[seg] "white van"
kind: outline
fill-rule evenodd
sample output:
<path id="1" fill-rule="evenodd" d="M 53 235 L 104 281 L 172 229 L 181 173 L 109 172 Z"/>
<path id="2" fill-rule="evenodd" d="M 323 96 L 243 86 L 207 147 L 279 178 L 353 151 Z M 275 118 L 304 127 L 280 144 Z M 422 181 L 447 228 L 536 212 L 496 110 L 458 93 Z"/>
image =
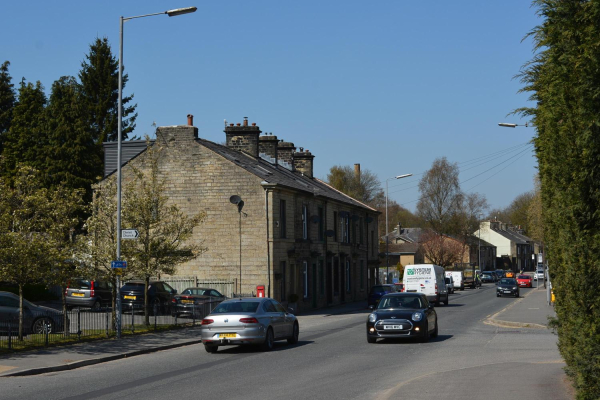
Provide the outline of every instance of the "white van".
<path id="1" fill-rule="evenodd" d="M 454 289 L 464 290 L 463 271 L 445 271 L 446 277 L 452 276 L 454 283 Z"/>
<path id="2" fill-rule="evenodd" d="M 447 306 L 449 300 L 448 291 L 445 282 L 445 272 L 443 268 L 439 266 L 431 264 L 419 264 L 417 265 L 407 265 L 404 269 L 404 275 L 403 279 L 404 287 L 404 292 L 411 292 L 424 293 L 430 302 L 435 302 L 437 306 L 442 302 Z"/>

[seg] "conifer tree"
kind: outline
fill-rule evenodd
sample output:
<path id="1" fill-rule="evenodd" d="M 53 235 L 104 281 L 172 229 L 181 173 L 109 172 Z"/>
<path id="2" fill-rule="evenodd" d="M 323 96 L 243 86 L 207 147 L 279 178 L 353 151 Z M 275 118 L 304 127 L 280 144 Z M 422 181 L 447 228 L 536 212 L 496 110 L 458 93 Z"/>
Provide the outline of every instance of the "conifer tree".
<path id="1" fill-rule="evenodd" d="M 10 61 L 5 61 L 0 67 L 0 155 L 2 152 L 2 148 L 3 136 L 9 129 L 12 117 L 12 112 L 16 101 L 15 96 L 14 87 L 11 76 L 9 75 L 8 68 L 10 64 Z"/>
<path id="2" fill-rule="evenodd" d="M 92 132 L 93 138 L 97 145 L 102 146 L 103 141 L 116 141 L 118 132 L 117 128 L 118 110 L 118 59 L 112 55 L 111 48 L 107 38 L 97 38 L 94 43 L 90 45 L 90 51 L 86 56 L 86 60 L 82 62 L 79 77 L 82 88 L 82 93 L 88 116 L 87 121 Z M 123 140 L 127 139 L 129 134 L 134 130 L 137 116 L 135 112 L 137 105 L 131 103 L 134 95 L 122 97 L 123 107 L 123 125 L 122 136 Z M 128 80 L 128 75 L 123 73 L 123 90 Z"/>
<path id="3" fill-rule="evenodd" d="M 38 80 L 35 85 L 31 83 L 25 83 L 24 78 L 20 84 L 18 101 L 13 109 L 11 127 L 4 135 L 3 157 L 0 174 L 11 177 L 15 175 L 18 163 L 26 164 L 38 170 L 43 170 L 45 161 L 43 149 L 47 142 L 47 124 L 45 108 L 47 101 L 43 86 Z"/>

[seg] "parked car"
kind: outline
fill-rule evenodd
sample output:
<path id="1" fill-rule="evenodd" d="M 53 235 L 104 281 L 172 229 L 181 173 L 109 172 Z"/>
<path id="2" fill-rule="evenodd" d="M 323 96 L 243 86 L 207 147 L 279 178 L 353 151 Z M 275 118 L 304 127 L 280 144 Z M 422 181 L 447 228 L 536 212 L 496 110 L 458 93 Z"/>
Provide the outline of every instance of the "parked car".
<path id="1" fill-rule="evenodd" d="M 104 306 L 112 306 L 112 286 L 111 282 L 91 280 L 79 278 L 76 278 L 69 281 L 65 293 L 65 299 L 68 310 L 75 307 L 85 307 L 97 310 Z"/>
<path id="2" fill-rule="evenodd" d="M 455 292 L 453 278 L 451 275 L 447 275 L 446 274 L 445 281 L 447 288 L 449 294 L 453 294 Z"/>
<path id="3" fill-rule="evenodd" d="M 181 293 L 173 296 L 171 308 L 172 315 L 176 317 L 183 315 L 194 316 L 198 318 L 203 316 L 209 314 L 216 305 L 226 299 L 226 297 L 216 290 L 211 288 L 192 287 L 184 289 Z"/>
<path id="4" fill-rule="evenodd" d="M 404 290 L 404 284 L 402 282 L 398 282 L 394 284 L 395 288 L 397 292 L 403 292 Z"/>
<path id="5" fill-rule="evenodd" d="M 494 276 L 493 276 L 491 271 L 483 271 L 481 274 L 481 282 L 484 283 L 494 283 L 495 281 Z"/>
<path id="6" fill-rule="evenodd" d="M 25 334 L 44 334 L 47 326 L 48 333 L 55 333 L 64 331 L 64 316 L 62 312 L 51 308 L 36 305 L 24 299 L 23 300 L 23 325 Z M 19 324 L 19 296 L 10 292 L 0 291 L 0 330 L 4 332 L 11 330 L 13 335 L 17 335 Z"/>
<path id="7" fill-rule="evenodd" d="M 519 287 L 527 287 L 531 288 L 532 286 L 532 280 L 531 276 L 522 274 L 523 275 L 518 275 L 516 279 Z"/>
<path id="8" fill-rule="evenodd" d="M 519 297 L 520 294 L 519 287 L 516 280 L 512 278 L 502 278 L 499 282 L 497 288 L 497 297 L 501 297 L 501 296 L 506 294 L 516 296 L 514 297 Z"/>
<path id="9" fill-rule="evenodd" d="M 380 298 L 384 295 L 388 293 L 392 293 L 397 292 L 395 285 L 389 284 L 383 284 L 381 285 L 376 285 L 372 287 L 369 293 L 368 298 L 368 306 L 375 305 L 378 303 Z"/>
<path id="10" fill-rule="evenodd" d="M 164 314 L 170 312 L 173 296 L 178 292 L 166 283 L 162 281 L 150 281 L 148 289 L 148 300 L 149 312 L 152 314 Z M 145 282 L 141 281 L 128 281 L 120 290 L 123 309 L 133 309 L 143 310 L 145 302 L 145 296 L 144 292 Z"/>
<path id="11" fill-rule="evenodd" d="M 201 338 L 207 352 L 212 353 L 216 352 L 220 346 L 231 345 L 259 345 L 264 352 L 273 349 L 275 340 L 287 340 L 290 345 L 298 342 L 299 332 L 299 325 L 296 317 L 275 300 L 270 298 L 238 298 L 223 301 L 207 316 L 201 322 Z"/>
<path id="12" fill-rule="evenodd" d="M 419 337 L 423 342 L 427 342 L 430 337 L 436 338 L 439 334 L 437 313 L 434 309 L 433 304 L 429 302 L 426 295 L 421 293 L 394 293 L 383 296 L 376 308 L 371 306 L 372 311 L 367 320 L 366 325 L 367 343 L 374 343 L 380 338 L 388 338 L 392 339 L 412 337 Z"/>

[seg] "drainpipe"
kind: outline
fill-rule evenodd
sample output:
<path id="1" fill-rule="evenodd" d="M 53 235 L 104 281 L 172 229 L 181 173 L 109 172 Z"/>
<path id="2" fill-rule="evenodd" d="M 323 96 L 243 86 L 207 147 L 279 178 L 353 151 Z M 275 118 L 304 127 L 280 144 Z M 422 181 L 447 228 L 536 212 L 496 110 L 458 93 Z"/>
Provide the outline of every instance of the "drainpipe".
<path id="1" fill-rule="evenodd" d="M 267 255 L 267 274 L 268 278 L 267 293 L 267 297 L 271 298 L 271 272 L 270 241 L 270 231 L 269 208 L 269 202 L 268 200 L 269 190 L 277 186 L 276 184 L 271 184 L 266 181 L 262 181 L 261 184 L 265 190 L 265 204 L 266 226 L 266 233 Z"/>

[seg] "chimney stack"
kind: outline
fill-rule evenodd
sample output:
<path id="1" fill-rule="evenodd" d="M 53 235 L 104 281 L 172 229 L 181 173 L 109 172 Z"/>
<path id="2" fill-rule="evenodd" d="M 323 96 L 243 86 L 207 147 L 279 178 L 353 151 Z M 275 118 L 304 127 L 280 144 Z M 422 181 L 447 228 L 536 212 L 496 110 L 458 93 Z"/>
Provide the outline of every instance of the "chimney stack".
<path id="1" fill-rule="evenodd" d="M 279 140 L 278 142 L 277 136 L 271 135 L 265 135 L 259 137 L 259 154 L 263 154 L 273 159 L 274 161 L 274 165 L 277 165 L 278 155 L 278 146 Z"/>
<path id="2" fill-rule="evenodd" d="M 360 181 L 360 176 L 361 174 L 360 169 L 360 165 L 361 164 L 358 163 L 354 164 L 354 168 L 355 178 L 356 178 L 359 183 Z"/>
<path id="3" fill-rule="evenodd" d="M 313 178 L 313 161 L 314 157 L 309 150 L 305 150 L 302 148 L 300 148 L 300 152 L 293 152 L 293 158 L 294 168 L 310 178 Z"/>
<path id="4" fill-rule="evenodd" d="M 239 122 L 236 127 L 231 124 L 225 128 L 226 138 L 226 146 L 235 150 L 242 151 L 256 158 L 259 156 L 259 137 L 261 130 L 253 122 L 252 126 L 248 126 L 248 121 L 247 117 L 244 117 L 243 127 Z"/>
<path id="5" fill-rule="evenodd" d="M 188 122 L 188 126 L 193 126 L 193 116 L 192 114 L 188 114 L 187 117 Z"/>
<path id="6" fill-rule="evenodd" d="M 293 143 L 281 141 L 278 144 L 277 150 L 278 154 L 278 159 L 288 164 L 294 171 L 294 165 L 293 154 L 296 148 Z"/>

